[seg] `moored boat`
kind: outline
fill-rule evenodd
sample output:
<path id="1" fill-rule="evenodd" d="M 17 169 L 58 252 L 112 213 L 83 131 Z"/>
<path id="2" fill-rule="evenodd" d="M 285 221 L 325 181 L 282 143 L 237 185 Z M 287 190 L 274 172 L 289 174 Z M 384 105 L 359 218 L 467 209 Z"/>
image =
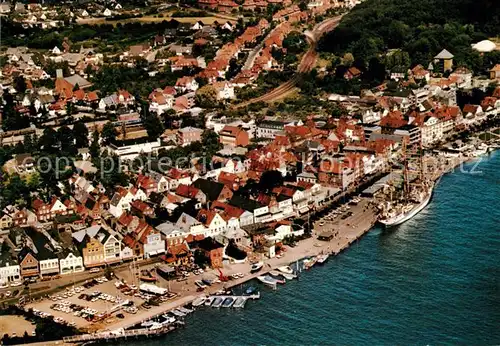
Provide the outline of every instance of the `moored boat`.
<path id="1" fill-rule="evenodd" d="M 313 267 L 316 263 L 316 259 L 315 258 L 312 258 L 304 260 L 304 267 L 307 271 L 308 270 Z"/>
<path id="2" fill-rule="evenodd" d="M 222 307 L 227 308 L 231 307 L 234 303 L 235 302 L 235 298 L 231 297 L 227 297 L 223 302 Z"/>
<path id="3" fill-rule="evenodd" d="M 223 303 L 224 299 L 220 297 L 215 297 L 215 298 L 211 306 L 215 308 L 217 308 L 221 307 L 222 303 Z"/>
<path id="4" fill-rule="evenodd" d="M 274 288 L 276 288 L 277 283 L 274 279 L 268 280 L 270 279 L 266 276 L 259 276 L 256 278 L 264 284 L 270 286 Z"/>
<path id="5" fill-rule="evenodd" d="M 317 256 L 317 263 L 319 264 L 323 264 L 328 260 L 329 256 L 329 254 L 321 254 Z"/>
<path id="6" fill-rule="evenodd" d="M 298 277 L 296 276 L 298 275 L 293 274 L 283 273 L 281 275 L 287 280 L 292 280 Z"/>
<path id="7" fill-rule="evenodd" d="M 261 270 L 264 264 L 263 262 L 258 262 L 254 264 L 253 264 L 250 271 L 251 273 L 255 273 Z"/>
<path id="8" fill-rule="evenodd" d="M 194 310 L 183 307 L 179 307 L 178 310 L 186 314 L 189 314 L 193 312 Z"/>
<path id="9" fill-rule="evenodd" d="M 282 266 L 277 268 L 280 272 L 289 274 L 293 274 L 294 273 L 292 268 L 289 266 Z"/>
<path id="10" fill-rule="evenodd" d="M 253 286 L 248 287 L 245 291 L 245 294 L 250 295 L 256 292 L 257 290 L 257 288 Z"/>
<path id="11" fill-rule="evenodd" d="M 270 275 L 267 275 L 265 276 L 267 280 L 273 281 L 278 284 L 285 284 L 286 282 L 286 281 L 284 278 L 283 280 L 274 278 Z"/>
<path id="12" fill-rule="evenodd" d="M 378 222 L 387 227 L 396 226 L 401 224 L 411 219 L 426 207 L 429 203 L 432 197 L 433 191 L 433 186 L 431 186 L 427 192 L 424 198 L 418 203 L 409 202 L 400 209 L 399 211 L 392 214 L 389 213 L 379 218 Z"/>
<path id="13" fill-rule="evenodd" d="M 281 273 L 275 270 L 273 270 L 269 272 L 272 276 L 277 277 L 281 276 Z"/>
<path id="14" fill-rule="evenodd" d="M 201 306 L 202 305 L 206 302 L 207 298 L 205 297 L 200 297 L 196 298 L 192 303 L 192 306 L 195 307 Z"/>
<path id="15" fill-rule="evenodd" d="M 247 299 L 244 297 L 237 297 L 233 305 L 234 308 L 243 308 L 245 304 Z"/>
<path id="16" fill-rule="evenodd" d="M 205 306 L 211 306 L 213 303 L 215 299 L 215 297 L 207 297 L 204 303 Z"/>

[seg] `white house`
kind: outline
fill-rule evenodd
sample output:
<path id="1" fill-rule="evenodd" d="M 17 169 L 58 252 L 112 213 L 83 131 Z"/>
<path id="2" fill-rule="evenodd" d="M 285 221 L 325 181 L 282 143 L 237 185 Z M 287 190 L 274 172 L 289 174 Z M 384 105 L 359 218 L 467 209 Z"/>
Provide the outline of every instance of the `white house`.
<path id="1" fill-rule="evenodd" d="M 277 197 L 278 208 L 281 213 L 282 213 L 284 219 L 292 216 L 294 215 L 293 202 L 292 198 L 282 195 L 281 195 Z"/>
<path id="2" fill-rule="evenodd" d="M 217 92 L 217 99 L 231 99 L 235 98 L 234 86 L 228 82 L 217 82 L 213 84 Z"/>
<path id="3" fill-rule="evenodd" d="M 201 30 L 203 27 L 203 23 L 200 23 L 199 21 L 197 22 L 192 26 L 191 25 L 191 30 Z"/>
<path id="4" fill-rule="evenodd" d="M 6 284 L 20 281 L 21 280 L 20 271 L 20 266 L 17 264 L 6 262 L 0 261 L 0 286 L 6 285 Z"/>
<path id="5" fill-rule="evenodd" d="M 205 235 L 205 226 L 195 218 L 185 213 L 182 213 L 175 225 L 184 231 L 186 234 L 190 234 L 194 236 L 199 235 Z"/>
<path id="6" fill-rule="evenodd" d="M 170 222 L 166 222 L 156 226 L 156 229 L 161 232 L 161 233 L 165 238 L 165 243 L 171 246 L 180 245 L 184 240 L 188 233 L 186 232 L 180 227 Z"/>
<path id="7" fill-rule="evenodd" d="M 39 264 L 40 274 L 41 276 L 55 274 L 60 272 L 59 263 L 59 259 L 56 257 L 52 257 L 54 258 L 39 259 Z"/>
<path id="8" fill-rule="evenodd" d="M 220 170 L 228 173 L 239 174 L 246 172 L 246 168 L 244 164 L 241 160 L 233 159 L 231 159 L 226 162 L 226 163 L 223 168 Z"/>
<path id="9" fill-rule="evenodd" d="M 426 118 L 421 126 L 421 137 L 423 146 L 427 146 L 436 142 L 438 142 L 443 139 L 443 122 L 432 116 L 428 116 L 430 117 Z"/>
<path id="10" fill-rule="evenodd" d="M 253 213 L 246 210 L 240 215 L 239 220 L 240 227 L 241 226 L 245 226 L 254 224 L 254 215 Z"/>
<path id="11" fill-rule="evenodd" d="M 198 216 L 199 221 L 204 224 L 205 228 L 205 237 L 214 237 L 222 233 L 226 228 L 227 224 L 223 217 L 214 211 L 208 210 L 201 210 Z"/>
<path id="12" fill-rule="evenodd" d="M 52 55 L 53 54 L 56 55 L 60 55 L 62 53 L 60 49 L 56 46 L 51 50 Z"/>
<path id="13" fill-rule="evenodd" d="M 147 259 L 152 256 L 160 254 L 165 253 L 165 242 L 162 238 L 160 232 L 156 230 L 150 230 L 146 236 L 145 234 L 144 245 L 144 255 Z"/>
<path id="14" fill-rule="evenodd" d="M 60 275 L 66 274 L 75 273 L 81 272 L 85 270 L 83 262 L 83 258 L 80 256 L 75 255 L 73 252 L 69 252 L 66 256 L 59 259 Z"/>
<path id="15" fill-rule="evenodd" d="M 174 98 L 172 95 L 160 93 L 161 92 L 153 92 L 150 96 L 150 104 L 149 108 L 150 112 L 154 112 L 160 115 L 161 114 L 172 108 L 174 104 Z"/>
<path id="16" fill-rule="evenodd" d="M 121 243 L 118 238 L 106 231 L 98 233 L 98 239 L 100 243 L 104 246 L 104 259 L 106 263 L 113 263 L 117 262 L 121 260 Z"/>
<path id="17" fill-rule="evenodd" d="M 103 14 L 105 17 L 109 17 L 112 16 L 112 11 L 110 9 L 106 8 L 103 12 Z"/>
<path id="18" fill-rule="evenodd" d="M 179 78 L 176 82 L 175 89 L 181 92 L 191 91 L 195 91 L 199 88 L 199 84 L 198 83 L 195 79 L 194 77 L 186 76 Z"/>
<path id="19" fill-rule="evenodd" d="M 146 201 L 147 197 L 146 193 L 141 189 L 134 189 L 126 190 L 122 188 L 124 191 L 116 192 L 111 201 L 109 210 L 112 215 L 118 218 L 126 211 L 129 211 L 131 207 L 130 204 L 132 201 L 137 200 Z"/>
<path id="20" fill-rule="evenodd" d="M 121 249 L 120 256 L 121 260 L 128 260 L 133 258 L 134 256 L 134 254 L 133 249 L 122 243 L 122 247 Z"/>
<path id="21" fill-rule="evenodd" d="M 286 238 L 292 236 L 302 236 L 304 233 L 304 229 L 301 227 L 297 225 L 286 223 L 284 223 L 279 225 L 279 226 L 275 228 L 275 235 L 274 235 L 267 238 L 270 239 L 277 241 L 281 241 Z"/>

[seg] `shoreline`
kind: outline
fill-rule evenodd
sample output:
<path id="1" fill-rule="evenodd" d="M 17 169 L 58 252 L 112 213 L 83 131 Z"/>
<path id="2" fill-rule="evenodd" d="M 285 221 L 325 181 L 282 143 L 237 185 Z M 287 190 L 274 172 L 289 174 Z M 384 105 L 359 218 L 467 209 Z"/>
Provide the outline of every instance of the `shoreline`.
<path id="1" fill-rule="evenodd" d="M 358 205 L 352 207 L 353 215 L 345 220 L 336 219 L 331 226 L 327 221 L 327 227 L 331 230 L 335 230 L 339 235 L 328 241 L 321 241 L 316 238 L 318 233 L 317 228 L 322 219 L 317 220 L 312 228 L 312 237 L 299 241 L 295 247 L 285 246 L 282 258 L 263 259 L 264 267 L 257 273 L 249 274 L 251 263 L 233 264 L 221 268 L 227 276 L 239 272 L 246 273 L 245 277 L 209 286 L 204 292 L 194 292 L 187 284 L 172 282 L 173 286 L 180 288 L 179 297 L 158 306 L 153 306 L 148 310 L 141 310 L 137 315 L 128 315 L 126 319 L 116 320 L 101 327 L 99 332 L 121 329 L 128 329 L 136 326 L 143 322 L 182 306 L 192 303 L 196 298 L 213 294 L 222 289 L 227 289 L 244 284 L 281 266 L 289 265 L 307 257 L 317 256 L 321 253 L 328 253 L 332 256 L 338 255 L 344 251 L 374 228 L 377 223 L 377 210 L 371 205 L 373 198 L 363 198 Z M 477 157 L 458 157 L 440 158 L 439 163 L 434 172 L 433 180 L 439 183 L 439 179 L 446 174 L 455 172 L 456 168 L 465 163 L 480 159 L 485 156 Z M 206 274 L 218 275 L 216 270 L 209 270 Z M 190 277 L 189 280 L 191 284 L 200 277 Z M 80 328 L 81 331 L 86 330 L 92 334 L 92 328 Z M 497 150 L 493 150 L 487 155 L 488 157 Z M 332 207 L 328 205 L 327 209 Z"/>
<path id="2" fill-rule="evenodd" d="M 289 265 L 308 257 L 316 256 L 322 253 L 327 253 L 331 256 L 336 256 L 349 249 L 352 244 L 360 240 L 377 225 L 377 213 L 369 207 L 368 211 L 352 216 L 363 222 L 352 228 L 346 227 L 346 220 L 343 220 L 336 225 L 340 236 L 329 241 L 320 241 L 316 239 L 314 229 L 311 237 L 300 242 L 296 247 L 292 248 L 288 247 L 283 257 L 264 260 L 264 267 L 256 273 L 247 275 L 243 278 L 211 286 L 203 292 L 182 297 L 165 305 L 161 305 L 148 311 L 148 314 L 141 314 L 138 318 L 131 322 L 125 322 L 111 325 L 108 327 L 119 328 L 129 328 L 168 312 L 179 307 L 192 303 L 196 298 L 213 294 L 222 289 L 229 289 L 246 283 L 257 278 L 259 276 L 267 274 L 281 266 Z M 453 173 L 456 168 L 465 163 L 468 163 L 481 158 L 481 157 L 454 157 L 446 158 L 449 163 L 445 166 L 440 167 L 435 173 L 433 181 L 439 184 L 439 179 L 445 175 Z M 229 270 L 225 270 L 225 275 L 230 275 L 239 271 L 242 266 L 250 268 L 248 263 L 242 264 L 233 264 Z M 364 197 L 359 206 L 366 206 L 372 200 Z M 307 244 L 299 244 L 303 242 L 307 242 Z M 495 149 L 490 153 L 495 153 Z M 366 216 L 365 212 L 370 212 Z"/>

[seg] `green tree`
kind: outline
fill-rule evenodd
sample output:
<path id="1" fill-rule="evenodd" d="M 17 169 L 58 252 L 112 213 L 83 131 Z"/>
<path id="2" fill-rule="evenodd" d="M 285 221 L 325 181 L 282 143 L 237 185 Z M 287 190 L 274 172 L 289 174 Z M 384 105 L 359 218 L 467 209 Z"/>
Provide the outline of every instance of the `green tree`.
<path id="1" fill-rule="evenodd" d="M 54 129 L 50 128 L 45 128 L 42 135 L 40 138 L 38 144 L 41 150 L 46 153 L 54 153 L 58 151 L 59 147 L 58 137 L 57 133 Z"/>
<path id="2" fill-rule="evenodd" d="M 24 94 L 27 88 L 26 82 L 24 78 L 25 77 L 21 75 L 14 78 L 14 87 L 19 94 Z"/>
<path id="3" fill-rule="evenodd" d="M 164 128 L 162 123 L 159 118 L 156 114 L 149 114 L 143 119 L 143 123 L 149 137 L 154 138 L 156 138 L 160 136 L 163 132 Z"/>
<path id="4" fill-rule="evenodd" d="M 116 139 L 117 133 L 117 131 L 114 125 L 110 122 L 107 122 L 103 127 L 101 134 L 101 136 L 103 140 L 106 144 L 108 144 Z"/>
<path id="5" fill-rule="evenodd" d="M 72 130 L 67 126 L 65 125 L 60 127 L 57 133 L 57 135 L 60 145 L 61 150 L 65 153 L 72 155 L 75 155 L 77 151 L 75 145 L 75 138 L 73 130 Z"/>
<path id="6" fill-rule="evenodd" d="M 197 105 L 203 108 L 213 108 L 217 107 L 218 103 L 217 95 L 217 91 L 214 86 L 210 85 L 206 85 L 206 86 L 200 88 L 196 91 L 195 100 Z"/>
<path id="7" fill-rule="evenodd" d="M 89 152 L 94 162 L 97 162 L 97 160 L 100 156 L 100 147 L 99 140 L 100 136 L 98 131 L 96 130 L 95 130 L 92 135 L 92 142 L 89 149 Z"/>
<path id="8" fill-rule="evenodd" d="M 87 126 L 82 122 L 78 122 L 74 125 L 73 129 L 75 140 L 75 144 L 77 148 L 84 148 L 88 147 L 89 144 L 88 137 L 89 132 Z"/>

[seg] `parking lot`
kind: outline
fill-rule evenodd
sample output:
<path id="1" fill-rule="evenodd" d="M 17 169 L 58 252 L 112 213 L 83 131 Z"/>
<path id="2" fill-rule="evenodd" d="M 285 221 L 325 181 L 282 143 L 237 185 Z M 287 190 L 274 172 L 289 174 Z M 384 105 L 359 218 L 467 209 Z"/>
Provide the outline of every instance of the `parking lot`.
<path id="1" fill-rule="evenodd" d="M 136 313 L 148 296 L 139 294 L 137 287 L 125 285 L 118 286 L 115 280 L 108 280 L 103 277 L 87 281 L 84 285 L 72 287 L 37 302 L 28 304 L 27 308 L 33 308 L 34 312 L 42 316 L 52 315 L 57 322 L 73 325 L 79 328 L 83 327 L 87 327 L 93 322 L 102 319 L 106 313 L 116 310 L 114 316 L 126 317 L 127 315 Z M 122 307 L 116 308 L 121 305 Z"/>

